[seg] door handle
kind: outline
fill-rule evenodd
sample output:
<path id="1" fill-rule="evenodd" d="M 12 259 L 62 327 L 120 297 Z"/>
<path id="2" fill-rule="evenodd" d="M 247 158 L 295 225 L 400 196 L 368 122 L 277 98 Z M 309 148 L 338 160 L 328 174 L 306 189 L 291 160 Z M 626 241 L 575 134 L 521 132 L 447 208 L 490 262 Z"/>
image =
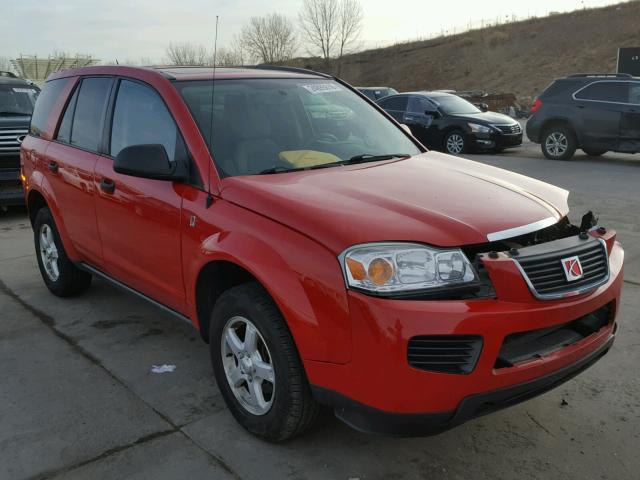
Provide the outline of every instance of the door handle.
<path id="1" fill-rule="evenodd" d="M 106 193 L 112 194 L 115 190 L 115 186 L 116 186 L 114 181 L 106 178 L 103 178 L 100 184 L 100 188 Z"/>
<path id="2" fill-rule="evenodd" d="M 577 105 L 577 108 L 584 109 L 585 107 L 585 105 Z"/>
<path id="3" fill-rule="evenodd" d="M 48 169 L 53 173 L 57 173 L 59 169 L 59 167 L 57 163 L 53 161 L 50 161 L 48 164 Z"/>

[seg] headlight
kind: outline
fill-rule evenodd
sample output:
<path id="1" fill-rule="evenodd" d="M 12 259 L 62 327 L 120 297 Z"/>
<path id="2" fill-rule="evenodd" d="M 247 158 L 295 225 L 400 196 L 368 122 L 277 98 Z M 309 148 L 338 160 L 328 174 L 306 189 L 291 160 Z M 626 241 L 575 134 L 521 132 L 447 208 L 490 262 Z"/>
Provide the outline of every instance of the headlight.
<path id="1" fill-rule="evenodd" d="M 472 266 L 462 251 L 458 249 L 438 249 L 410 243 L 380 243 L 357 245 L 346 250 L 339 257 L 346 281 L 347 286 L 378 293 L 388 293 L 420 290 L 458 285 L 475 281 L 477 277 Z"/>
<path id="2" fill-rule="evenodd" d="M 468 123 L 469 128 L 470 128 L 473 133 L 489 133 L 493 130 L 491 128 L 487 126 L 474 123 Z"/>

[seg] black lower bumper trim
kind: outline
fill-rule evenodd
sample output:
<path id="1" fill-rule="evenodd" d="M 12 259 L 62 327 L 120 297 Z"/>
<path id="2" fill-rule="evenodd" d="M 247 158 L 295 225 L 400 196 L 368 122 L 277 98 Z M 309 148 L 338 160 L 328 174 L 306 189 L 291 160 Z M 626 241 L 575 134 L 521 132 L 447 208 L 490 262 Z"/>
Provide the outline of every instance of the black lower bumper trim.
<path id="1" fill-rule="evenodd" d="M 469 420 L 516 404 L 546 392 L 569 380 L 592 365 L 607 353 L 613 343 L 615 337 L 611 336 L 600 348 L 573 364 L 542 377 L 509 387 L 464 398 L 454 412 L 408 414 L 387 412 L 370 407 L 331 390 L 312 385 L 313 395 L 320 403 L 334 407 L 336 417 L 355 429 L 364 432 L 395 436 L 425 436 L 437 434 L 461 424 Z"/>

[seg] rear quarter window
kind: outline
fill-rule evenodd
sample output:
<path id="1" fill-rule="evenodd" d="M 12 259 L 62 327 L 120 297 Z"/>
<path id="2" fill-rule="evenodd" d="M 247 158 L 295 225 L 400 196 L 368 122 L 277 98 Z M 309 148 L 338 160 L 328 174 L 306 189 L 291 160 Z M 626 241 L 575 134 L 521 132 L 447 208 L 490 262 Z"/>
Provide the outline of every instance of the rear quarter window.
<path id="1" fill-rule="evenodd" d="M 46 83 L 37 99 L 31 120 L 30 134 L 39 138 L 47 125 L 47 123 L 52 111 L 69 79 L 65 78 L 50 81 Z"/>
<path id="2" fill-rule="evenodd" d="M 628 102 L 629 85 L 627 82 L 613 81 L 598 81 L 587 86 L 575 93 L 575 98 L 579 100 L 588 100 L 606 102 L 611 102 L 624 103 Z"/>

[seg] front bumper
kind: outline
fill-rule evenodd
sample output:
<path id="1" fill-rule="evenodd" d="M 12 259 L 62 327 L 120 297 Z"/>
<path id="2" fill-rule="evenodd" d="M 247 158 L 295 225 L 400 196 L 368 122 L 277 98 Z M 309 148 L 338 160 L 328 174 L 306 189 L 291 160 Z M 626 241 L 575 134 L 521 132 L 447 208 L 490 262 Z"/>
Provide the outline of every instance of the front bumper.
<path id="1" fill-rule="evenodd" d="M 5 170 L 0 170 L 0 206 L 16 206 L 25 204 L 24 192 L 20 178 L 20 170 L 7 169 Z"/>
<path id="2" fill-rule="evenodd" d="M 305 365 L 309 379 L 319 400 L 333 406 L 338 416 L 359 429 L 393 434 L 438 432 L 489 411 L 486 405 L 489 400 L 499 408 L 543 392 L 572 376 L 606 353 L 614 339 L 615 319 L 596 332 L 575 343 L 537 358 L 504 368 L 496 368 L 496 362 L 505 338 L 512 334 L 561 325 L 589 314 L 608 304 L 617 313 L 622 285 L 623 250 L 615 240 L 615 232 L 603 235 L 609 255 L 610 276 L 608 282 L 590 293 L 560 300 L 542 301 L 534 298 L 513 260 L 505 255 L 483 261 L 495 287 L 496 299 L 435 301 L 395 300 L 376 298 L 349 291 L 349 305 L 352 319 L 353 345 L 352 362 L 344 365 L 307 361 Z M 480 335 L 483 339 L 482 350 L 473 371 L 467 374 L 436 373 L 411 367 L 407 360 L 408 343 L 411 338 L 423 335 L 455 335 Z M 418 427 L 404 431 L 414 420 Z"/>
<path id="3" fill-rule="evenodd" d="M 499 150 L 508 148 L 519 147 L 522 143 L 523 135 L 522 131 L 514 134 L 509 134 L 496 132 L 492 132 L 487 134 L 473 133 L 468 133 L 469 144 L 470 148 L 478 150 Z"/>

